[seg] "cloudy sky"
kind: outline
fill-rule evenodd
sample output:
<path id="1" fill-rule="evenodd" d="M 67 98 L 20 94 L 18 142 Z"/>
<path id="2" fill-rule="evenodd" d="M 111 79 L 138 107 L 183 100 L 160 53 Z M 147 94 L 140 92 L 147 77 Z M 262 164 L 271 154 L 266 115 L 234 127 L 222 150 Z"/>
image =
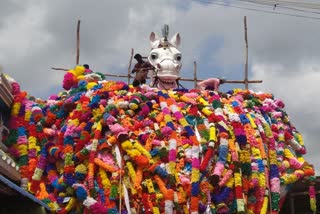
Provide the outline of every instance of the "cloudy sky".
<path id="1" fill-rule="evenodd" d="M 307 160 L 315 165 L 318 175 L 320 171 L 319 139 L 320 117 L 320 101 L 318 95 L 320 76 L 320 10 L 315 10 L 311 13 L 277 7 L 275 11 L 271 7 L 249 4 L 239 0 L 218 1 L 208 0 L 201 1 L 181 0 L 115 1 L 110 1 L 60 0 L 51 1 L 33 0 L 1 0 L 0 7 L 0 64 L 3 70 L 19 82 L 22 88 L 37 97 L 45 98 L 62 90 L 61 83 L 65 72 L 50 70 L 51 67 L 73 68 L 76 60 L 76 20 L 81 19 L 81 43 L 80 64 L 88 63 L 93 70 L 105 73 L 126 74 L 130 55 L 131 47 L 143 55 L 147 55 L 149 48 L 149 35 L 153 31 L 161 35 L 161 29 L 164 24 L 169 24 L 171 35 L 179 31 L 182 39 L 181 49 L 183 56 L 182 77 L 193 77 L 193 60 L 198 63 L 198 78 L 217 77 L 225 77 L 229 79 L 243 79 L 244 57 L 244 40 L 243 17 L 247 15 L 249 47 L 249 66 L 251 79 L 263 79 L 263 84 L 251 85 L 251 89 L 268 92 L 283 100 L 291 120 L 303 135 L 308 151 Z M 223 91 L 242 86 L 238 85 L 225 85 L 220 89 Z M 289 13 L 295 16 L 280 15 L 275 13 Z M 314 19 L 298 17 L 296 16 L 314 16 Z M 318 1 L 302 0 L 306 3 L 315 3 Z M 182 83 L 187 87 L 192 87 L 192 83 Z M 270 13 L 261 12 L 256 10 L 264 10 Z M 252 8 L 247 10 L 238 7 Z"/>

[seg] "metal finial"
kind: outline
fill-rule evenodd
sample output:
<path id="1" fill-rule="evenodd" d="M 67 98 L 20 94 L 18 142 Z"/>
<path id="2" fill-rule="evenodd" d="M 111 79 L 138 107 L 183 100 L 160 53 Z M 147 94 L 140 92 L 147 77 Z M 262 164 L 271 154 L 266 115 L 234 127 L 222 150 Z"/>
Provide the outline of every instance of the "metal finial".
<path id="1" fill-rule="evenodd" d="M 169 40 L 168 39 L 169 31 L 169 26 L 166 24 L 165 24 L 162 30 L 162 36 L 163 36 L 165 41 Z"/>

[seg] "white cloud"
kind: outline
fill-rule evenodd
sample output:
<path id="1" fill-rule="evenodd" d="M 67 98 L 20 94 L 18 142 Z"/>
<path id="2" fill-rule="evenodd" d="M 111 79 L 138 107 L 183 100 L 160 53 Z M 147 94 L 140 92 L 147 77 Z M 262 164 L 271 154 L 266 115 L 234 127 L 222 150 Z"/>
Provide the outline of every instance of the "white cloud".
<path id="1" fill-rule="evenodd" d="M 50 35 L 43 31 L 43 21 L 42 21 L 46 14 L 46 11 L 42 9 L 41 5 L 33 5 L 28 8 L 21 14 L 9 17 L 2 21 L 5 23 L 3 28 L 0 28 L 0 47 L 7 52 L 2 52 L 1 61 L 17 61 L 21 60 L 28 55 L 46 46 L 50 40 Z"/>

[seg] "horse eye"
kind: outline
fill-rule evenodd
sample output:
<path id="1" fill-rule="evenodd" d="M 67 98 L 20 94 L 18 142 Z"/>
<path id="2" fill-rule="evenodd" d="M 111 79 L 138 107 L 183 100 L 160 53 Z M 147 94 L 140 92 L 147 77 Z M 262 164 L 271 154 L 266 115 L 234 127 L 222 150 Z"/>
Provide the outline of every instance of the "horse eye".
<path id="1" fill-rule="evenodd" d="M 153 53 L 152 55 L 151 53 L 151 59 L 155 60 L 156 58 L 157 60 L 157 54 Z"/>
<path id="2" fill-rule="evenodd" d="M 182 57 L 181 55 L 177 55 L 176 58 L 177 61 L 180 61 Z"/>

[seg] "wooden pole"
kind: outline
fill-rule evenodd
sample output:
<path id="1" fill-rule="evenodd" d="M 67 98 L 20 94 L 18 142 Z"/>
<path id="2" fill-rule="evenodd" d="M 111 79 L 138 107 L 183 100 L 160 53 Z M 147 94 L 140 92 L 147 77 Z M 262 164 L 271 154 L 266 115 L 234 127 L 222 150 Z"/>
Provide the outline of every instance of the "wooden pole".
<path id="1" fill-rule="evenodd" d="M 134 51 L 133 47 L 131 50 L 131 54 L 129 62 L 128 71 L 128 86 L 130 83 L 131 74 L 130 76 L 131 73 L 131 68 L 132 62 Z"/>
<path id="2" fill-rule="evenodd" d="M 79 65 L 80 47 L 80 20 L 78 20 L 77 27 L 77 41 L 76 46 L 77 44 L 76 51 L 76 65 Z"/>
<path id="3" fill-rule="evenodd" d="M 245 71 L 245 79 L 244 77 L 245 84 L 244 82 L 245 86 L 245 89 L 248 90 L 248 46 L 247 31 L 247 27 L 246 16 L 244 16 L 244 23 L 245 39 L 245 69 L 244 67 Z"/>
<path id="4" fill-rule="evenodd" d="M 71 69 L 59 68 L 52 67 L 51 69 L 56 70 L 58 70 L 67 71 Z"/>
<path id="5" fill-rule="evenodd" d="M 238 84 L 253 83 L 261 83 L 264 81 L 260 80 L 253 80 L 243 81 L 239 80 L 241 81 L 237 80 L 226 80 L 225 83 L 233 83 Z"/>
<path id="6" fill-rule="evenodd" d="M 104 76 L 115 77 L 124 78 L 128 78 L 128 75 L 120 75 L 112 74 L 104 73 Z"/>
<path id="7" fill-rule="evenodd" d="M 244 80 L 225 80 L 225 83 L 242 84 L 246 83 L 245 82 Z M 103 75 L 113 77 L 125 78 L 128 78 L 128 75 L 124 75 L 110 74 L 106 73 Z M 203 81 L 202 79 L 198 79 L 184 78 L 179 78 L 179 80 L 184 81 L 191 81 L 195 82 L 194 81 L 198 82 Z M 246 82 L 251 83 L 262 83 L 262 80 L 249 80 Z M 147 79 L 150 79 L 148 76 Z"/>
<path id="8" fill-rule="evenodd" d="M 197 86 L 197 64 L 195 60 L 194 62 L 194 88 L 198 87 Z"/>

